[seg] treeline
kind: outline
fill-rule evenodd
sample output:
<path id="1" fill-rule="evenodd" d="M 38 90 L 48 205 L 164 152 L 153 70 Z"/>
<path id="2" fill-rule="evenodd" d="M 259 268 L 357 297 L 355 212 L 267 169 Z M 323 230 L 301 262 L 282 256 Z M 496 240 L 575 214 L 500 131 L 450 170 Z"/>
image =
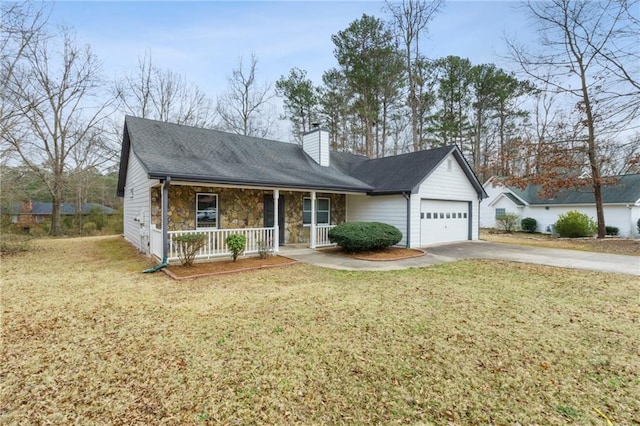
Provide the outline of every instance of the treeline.
<path id="1" fill-rule="evenodd" d="M 639 0 L 600 2 L 557 0 L 524 4 L 537 28 L 541 39 L 533 46 L 522 46 L 516 41 L 507 41 L 508 54 L 517 66 L 517 74 L 495 64 L 475 64 L 462 57 L 427 58 L 423 50 L 430 22 L 440 14 L 444 1 L 403 0 L 387 3 L 383 18 L 364 15 L 331 37 L 336 62 L 323 73 L 321 82 L 311 82 L 301 64 L 273 83 L 259 79 L 256 55 L 240 59 L 228 78 L 227 89 L 213 97 L 183 76 L 153 64 L 151 52 L 142 52 L 135 70 L 112 81 L 104 80 L 99 59 L 89 46 L 78 41 L 71 27 L 56 27 L 48 21 L 52 3 L 0 2 L 0 131 L 3 190 L 1 204 L 26 196 L 53 202 L 51 234 L 62 235 L 60 203 L 84 200 L 112 206 L 116 202 L 93 191 L 101 187 L 109 191 L 115 177 L 110 171 L 118 161 L 124 114 L 268 138 L 275 137 L 278 117 L 273 100 L 280 95 L 295 141 L 317 121 L 330 130 L 332 149 L 379 157 L 456 143 L 482 181 L 492 175 L 507 176 L 519 184 L 540 183 L 551 193 L 563 187 L 581 185 L 598 195 L 605 176 L 639 171 L 640 57 L 636 48 L 640 24 L 633 12 Z M 599 230 L 604 237 L 604 221 L 599 208 Z M 22 174 L 31 182 L 22 188 Z M 16 183 L 5 190 L 6 180 Z"/>

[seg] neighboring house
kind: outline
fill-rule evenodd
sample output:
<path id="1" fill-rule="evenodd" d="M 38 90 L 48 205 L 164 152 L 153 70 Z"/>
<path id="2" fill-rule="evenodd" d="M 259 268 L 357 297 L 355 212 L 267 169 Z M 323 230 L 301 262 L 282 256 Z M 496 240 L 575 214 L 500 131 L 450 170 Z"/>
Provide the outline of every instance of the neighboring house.
<path id="1" fill-rule="evenodd" d="M 30 232 L 32 228 L 37 228 L 42 227 L 44 223 L 51 221 L 52 209 L 52 202 L 34 202 L 30 200 L 23 200 L 25 201 L 11 204 L 9 212 L 5 212 L 10 218 L 13 227 L 26 233 Z M 115 209 L 96 203 L 83 203 L 81 215 L 86 216 L 95 209 L 99 209 L 102 214 L 109 215 L 116 213 Z M 76 205 L 71 203 L 61 203 L 61 216 L 77 216 Z"/>
<path id="2" fill-rule="evenodd" d="M 329 152 L 329 133 L 318 128 L 304 135 L 303 146 L 127 116 L 125 120 L 117 194 L 124 199 L 124 237 L 143 252 L 170 260 L 178 258 L 172 237 L 177 234 L 204 232 L 208 241 L 198 257 L 209 257 L 228 253 L 224 240 L 231 233 L 243 233 L 247 238 L 247 253 L 257 252 L 259 244 L 269 244 L 276 252 L 281 244 L 303 244 L 312 248 L 328 245 L 328 231 L 336 225 L 348 221 L 380 221 L 397 227 L 403 233 L 402 246 L 415 247 L 441 242 L 477 239 L 479 202 L 487 194 L 456 146 L 451 146 L 378 159 L 372 159 L 347 153 Z"/>
<path id="3" fill-rule="evenodd" d="M 489 197 L 482 201 L 480 212 L 480 226 L 484 228 L 496 228 L 495 218 L 504 213 L 517 213 L 521 218 L 530 217 L 536 219 L 538 232 L 551 232 L 551 227 L 557 220 L 559 214 L 574 210 L 584 213 L 596 220 L 596 214 L 594 194 L 589 192 L 589 187 L 571 190 L 561 190 L 553 199 L 537 197 L 541 186 L 529 186 L 522 190 L 515 187 L 506 186 L 501 183 L 500 179 L 490 178 L 483 186 Z M 605 224 L 619 228 L 621 237 L 638 238 L 637 222 L 640 217 L 640 174 L 630 174 L 616 177 L 616 183 L 602 186 L 602 190 Z"/>

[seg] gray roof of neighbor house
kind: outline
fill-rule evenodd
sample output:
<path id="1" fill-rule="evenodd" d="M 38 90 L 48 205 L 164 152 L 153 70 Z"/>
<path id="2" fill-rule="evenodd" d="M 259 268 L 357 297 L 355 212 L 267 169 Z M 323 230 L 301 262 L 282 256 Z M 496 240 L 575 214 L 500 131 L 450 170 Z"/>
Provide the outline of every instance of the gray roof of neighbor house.
<path id="1" fill-rule="evenodd" d="M 151 179 L 163 179 L 170 176 L 172 180 L 253 186 L 300 188 L 320 190 L 370 193 L 398 193 L 412 190 L 438 165 L 448 153 L 454 151 L 468 169 L 471 180 L 480 194 L 485 194 L 483 189 L 455 146 L 372 160 L 362 156 L 344 153 L 331 152 L 329 167 L 320 166 L 304 152 L 300 145 L 157 121 L 127 116 L 125 122 L 118 188 L 118 195 L 123 196 L 130 147 Z"/>
<path id="2" fill-rule="evenodd" d="M 531 205 L 561 205 L 584 204 L 595 204 L 595 197 L 590 186 L 586 186 L 580 189 L 567 190 L 563 190 L 556 194 L 555 198 L 538 198 L 538 194 L 542 187 L 540 186 L 529 186 L 522 190 L 515 187 L 508 187 L 512 192 Z M 614 183 L 602 186 L 602 191 L 603 203 L 610 204 L 624 204 L 628 203 L 632 204 L 640 200 L 640 174 L 629 174 L 627 175 L 615 176 L 616 182 Z"/>
<path id="3" fill-rule="evenodd" d="M 16 202 L 11 205 L 11 210 L 10 214 L 21 214 L 44 215 L 44 216 L 52 214 L 52 202 L 32 202 L 30 207 L 32 207 L 30 212 L 22 212 L 22 203 Z M 115 209 L 96 203 L 84 203 L 82 206 L 82 214 L 85 215 L 90 213 L 94 209 L 98 209 L 103 214 L 109 215 L 117 213 Z M 61 203 L 61 215 L 76 215 L 76 205 L 72 203 Z"/>

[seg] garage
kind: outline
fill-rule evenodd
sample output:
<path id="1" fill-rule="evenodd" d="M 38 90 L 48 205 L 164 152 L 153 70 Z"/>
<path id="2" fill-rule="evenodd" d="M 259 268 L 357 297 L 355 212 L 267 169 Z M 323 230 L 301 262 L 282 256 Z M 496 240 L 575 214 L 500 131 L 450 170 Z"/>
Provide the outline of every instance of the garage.
<path id="1" fill-rule="evenodd" d="M 458 241 L 470 239 L 471 220 L 470 209 L 471 202 L 467 201 L 456 201 L 444 200 L 422 199 L 421 203 L 420 224 L 421 246 L 438 243 Z"/>

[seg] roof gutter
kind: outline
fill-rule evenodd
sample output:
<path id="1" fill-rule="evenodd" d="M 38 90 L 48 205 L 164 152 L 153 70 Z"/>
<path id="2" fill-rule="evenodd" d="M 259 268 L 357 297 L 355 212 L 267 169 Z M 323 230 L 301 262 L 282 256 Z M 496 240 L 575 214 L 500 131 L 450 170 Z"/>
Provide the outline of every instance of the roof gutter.
<path id="1" fill-rule="evenodd" d="M 177 181 L 191 182 L 196 183 L 229 184 L 237 186 L 252 186 L 270 189 L 274 187 L 297 189 L 312 189 L 318 191 L 335 191 L 350 192 L 369 193 L 373 188 L 369 186 L 364 187 L 352 186 L 313 185 L 303 184 L 294 184 L 286 182 L 267 182 L 247 180 L 242 181 L 222 178 L 210 178 L 199 176 L 178 175 L 172 174 L 172 178 Z M 165 176 L 159 173 L 150 173 L 148 176 L 149 179 L 155 179 L 164 180 Z"/>

